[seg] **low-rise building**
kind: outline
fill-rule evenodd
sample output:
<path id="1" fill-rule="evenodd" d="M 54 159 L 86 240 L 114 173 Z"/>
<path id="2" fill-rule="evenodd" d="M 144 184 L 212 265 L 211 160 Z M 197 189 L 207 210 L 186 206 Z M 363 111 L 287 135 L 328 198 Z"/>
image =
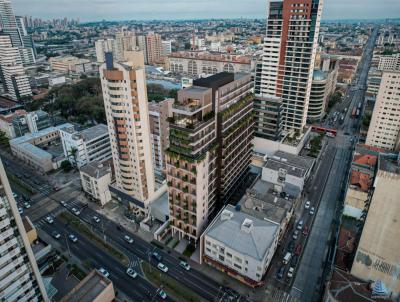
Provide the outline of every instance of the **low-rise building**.
<path id="1" fill-rule="evenodd" d="M 83 191 L 90 195 L 90 197 L 99 202 L 100 205 L 103 206 L 111 200 L 111 195 L 109 187 L 112 181 L 112 173 L 111 164 L 106 162 L 102 163 L 97 161 L 93 161 L 80 168 L 80 175 Z"/>
<path id="2" fill-rule="evenodd" d="M 99 272 L 97 270 L 93 270 L 75 287 L 65 296 L 61 300 L 60 302 L 110 302 L 115 301 L 115 293 L 112 281 L 105 277 Z"/>
<path id="3" fill-rule="evenodd" d="M 50 127 L 34 133 L 28 133 L 23 136 L 12 139 L 10 142 L 11 151 L 13 155 L 22 160 L 29 165 L 42 172 L 47 172 L 58 168 L 63 160 L 66 160 L 61 150 L 54 150 L 57 152 L 52 152 L 49 147 L 53 146 L 57 147 L 59 145 L 60 133 L 61 130 L 70 129 L 74 127 L 72 124 L 67 123 L 54 127 Z"/>
<path id="4" fill-rule="evenodd" d="M 83 59 L 72 56 L 60 56 L 58 57 L 54 57 L 49 59 L 50 64 L 53 71 L 60 71 L 66 73 L 73 72 L 78 73 L 82 73 L 90 71 L 93 71 L 93 67 L 91 61 L 87 59 Z"/>
<path id="5" fill-rule="evenodd" d="M 103 161 L 112 158 L 110 141 L 107 126 L 103 124 L 99 124 L 81 131 L 77 131 L 73 128 L 66 128 L 60 131 L 60 135 L 64 152 L 64 156 L 73 164 L 77 164 L 77 167 L 81 167 L 93 161 Z"/>
<path id="6" fill-rule="evenodd" d="M 262 284 L 262 278 L 266 272 L 277 247 L 279 235 L 279 224 L 274 222 L 258 218 L 241 211 L 239 207 L 236 208 L 231 205 L 227 205 L 216 217 L 210 225 L 206 229 L 201 238 L 201 246 L 200 257 L 201 261 L 209 264 L 249 285 L 254 287 Z"/>
<path id="7" fill-rule="evenodd" d="M 296 155 L 280 151 L 277 151 L 272 157 L 268 157 L 262 171 L 262 180 L 272 183 L 276 192 L 283 192 L 296 197 L 300 195 L 315 163 L 315 159 L 308 157 Z"/>

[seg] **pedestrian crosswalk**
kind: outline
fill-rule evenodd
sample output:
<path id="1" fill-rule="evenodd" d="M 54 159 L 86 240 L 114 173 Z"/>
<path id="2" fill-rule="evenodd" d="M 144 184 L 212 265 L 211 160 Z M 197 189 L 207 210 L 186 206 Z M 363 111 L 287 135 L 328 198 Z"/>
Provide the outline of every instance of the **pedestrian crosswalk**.
<path id="1" fill-rule="evenodd" d="M 285 302 L 297 302 L 301 301 L 299 300 L 283 290 L 282 290 L 278 288 L 275 287 L 265 290 L 265 297 L 264 301 L 268 301 Z"/>

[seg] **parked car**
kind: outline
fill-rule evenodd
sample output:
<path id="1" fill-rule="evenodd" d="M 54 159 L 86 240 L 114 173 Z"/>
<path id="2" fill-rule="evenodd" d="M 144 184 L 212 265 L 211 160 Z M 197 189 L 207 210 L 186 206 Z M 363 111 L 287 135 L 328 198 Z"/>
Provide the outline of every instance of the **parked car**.
<path id="1" fill-rule="evenodd" d="M 136 278 L 138 274 L 137 273 L 134 269 L 130 268 L 128 268 L 126 272 L 131 278 Z"/>
<path id="2" fill-rule="evenodd" d="M 14 192 L 12 192 L 13 198 L 16 199 L 18 198 L 18 195 Z"/>
<path id="3" fill-rule="evenodd" d="M 78 241 L 77 237 L 73 234 L 71 234 L 68 236 L 71 241 L 75 243 Z"/>
<path id="4" fill-rule="evenodd" d="M 162 271 L 166 273 L 168 272 L 168 267 L 164 264 L 160 262 L 159 264 L 158 262 L 157 268 Z"/>
<path id="5" fill-rule="evenodd" d="M 71 210 L 75 215 L 79 216 L 80 215 L 80 211 L 76 208 L 74 206 Z"/>
<path id="6" fill-rule="evenodd" d="M 131 244 L 133 243 L 133 240 L 130 236 L 126 235 L 124 236 L 124 240 Z"/>
<path id="7" fill-rule="evenodd" d="M 283 264 L 286 264 L 284 265 L 288 264 L 292 256 L 293 255 L 289 252 L 287 252 L 283 259 Z"/>
<path id="8" fill-rule="evenodd" d="M 300 220 L 298 223 L 297 228 L 298 230 L 302 230 L 304 222 L 302 221 L 304 220 Z"/>
<path id="9" fill-rule="evenodd" d="M 23 208 L 21 207 L 19 207 L 18 210 L 21 215 L 23 212 Z"/>
<path id="10" fill-rule="evenodd" d="M 57 186 L 53 186 L 53 190 L 57 192 L 58 191 L 61 189 Z"/>
<path id="11" fill-rule="evenodd" d="M 299 243 L 296 247 L 295 251 L 295 255 L 299 256 L 301 253 L 302 249 L 302 245 L 300 244 Z"/>
<path id="12" fill-rule="evenodd" d="M 159 262 L 163 261 L 162 260 L 162 256 L 157 252 L 153 252 L 152 255 L 152 257 L 158 261 Z"/>
<path id="13" fill-rule="evenodd" d="M 67 202 L 66 201 L 62 201 L 60 202 L 62 206 L 66 207 L 67 206 Z"/>
<path id="14" fill-rule="evenodd" d="M 278 269 L 277 273 L 277 277 L 278 279 L 282 279 L 283 275 L 284 275 L 285 267 L 286 266 L 282 266 Z"/>
<path id="15" fill-rule="evenodd" d="M 99 269 L 98 270 L 104 277 L 108 278 L 110 275 L 108 271 L 102 267 Z"/>
<path id="16" fill-rule="evenodd" d="M 309 232 L 309 228 L 306 226 L 305 225 L 303 232 L 301 233 L 305 236 L 307 236 Z"/>
<path id="17" fill-rule="evenodd" d="M 26 209 L 29 209 L 31 207 L 30 203 L 26 202 L 24 202 L 23 205 Z"/>
<path id="18" fill-rule="evenodd" d="M 305 205 L 305 209 L 311 208 L 310 207 L 311 202 L 310 201 L 306 201 Z"/>
<path id="19" fill-rule="evenodd" d="M 309 212 L 310 215 L 314 215 L 315 211 L 315 208 L 313 207 L 312 206 Z"/>
<path id="20" fill-rule="evenodd" d="M 44 219 L 48 222 L 46 223 L 52 224 L 54 221 L 52 217 L 50 216 L 48 216 Z"/>
<path id="21" fill-rule="evenodd" d="M 161 289 L 158 293 L 158 294 L 164 301 L 167 297 L 167 294 Z"/>
<path id="22" fill-rule="evenodd" d="M 293 240 L 291 241 L 290 242 L 288 246 L 288 250 L 289 252 L 293 252 L 293 251 L 295 247 L 295 241 Z"/>
<path id="23" fill-rule="evenodd" d="M 300 230 L 295 230 L 292 237 L 295 241 L 296 240 L 298 239 L 299 231 Z"/>
<path id="24" fill-rule="evenodd" d="M 190 266 L 187 262 L 183 261 L 180 261 L 179 265 L 183 268 L 188 271 L 190 270 Z"/>
<path id="25" fill-rule="evenodd" d="M 298 262 L 299 256 L 296 255 L 292 257 L 291 262 L 290 262 L 292 267 L 296 267 Z"/>
<path id="26" fill-rule="evenodd" d="M 288 271 L 287 276 L 288 278 L 292 278 L 294 274 L 294 268 L 292 267 L 290 267 Z"/>
<path id="27" fill-rule="evenodd" d="M 55 239 L 59 239 L 61 236 L 62 235 L 58 232 L 56 231 L 54 231 L 53 230 L 52 235 Z"/>
<path id="28" fill-rule="evenodd" d="M 101 222 L 100 221 L 100 220 L 97 216 L 93 216 L 93 220 L 97 223 Z"/>

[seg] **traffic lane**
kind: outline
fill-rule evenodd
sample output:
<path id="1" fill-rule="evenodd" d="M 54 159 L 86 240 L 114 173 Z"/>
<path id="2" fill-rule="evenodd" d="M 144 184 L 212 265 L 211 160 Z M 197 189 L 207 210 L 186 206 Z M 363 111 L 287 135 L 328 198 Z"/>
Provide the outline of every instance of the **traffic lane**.
<path id="1" fill-rule="evenodd" d="M 151 264 L 156 267 L 158 263 L 153 261 L 149 255 L 152 252 L 156 250 L 163 258 L 162 262 L 172 269 L 171 270 L 170 275 L 182 283 L 182 277 L 192 277 L 184 279 L 184 284 L 191 289 L 202 296 L 207 299 L 213 298 L 219 290 L 220 285 L 216 282 L 212 282 L 211 279 L 199 272 L 193 269 L 186 271 L 178 265 L 180 260 L 157 248 L 135 235 L 126 230 L 118 230 L 118 225 L 104 216 L 89 208 L 84 208 L 79 216 L 79 218 L 85 221 L 98 230 L 110 238 L 125 249 L 129 250 L 135 256 L 140 258 L 145 261 L 150 261 Z M 66 206 L 70 211 L 73 206 L 78 207 L 83 205 L 79 202 L 75 202 Z M 134 239 L 134 244 L 129 244 L 124 238 L 125 234 Z M 93 216 L 99 217 L 100 221 L 99 223 L 94 222 Z M 107 222 L 103 228 L 102 223 Z M 195 282 L 191 280 L 195 278 Z"/>
<path id="2" fill-rule="evenodd" d="M 61 233 L 61 238 L 57 242 L 67 248 L 67 244 L 66 240 L 68 240 L 68 245 L 71 253 L 82 261 L 89 261 L 97 268 L 104 267 L 110 274 L 110 280 L 112 280 L 116 288 L 121 290 L 125 294 L 134 299 L 134 301 L 147 301 L 148 297 L 146 292 L 155 293 L 157 289 L 140 276 L 136 277 L 133 281 L 126 273 L 126 267 L 125 267 L 109 255 L 90 242 L 85 236 L 81 235 L 73 230 L 68 226 L 56 219 L 52 224 L 47 224 L 42 226 L 43 230 L 50 234 L 54 231 Z M 68 235 L 73 233 L 79 240 L 75 243 L 69 240 Z M 156 301 L 165 301 L 158 297 L 157 297 Z M 132 288 L 132 284 L 138 285 L 134 288 Z M 169 301 L 173 301 L 170 298 Z"/>

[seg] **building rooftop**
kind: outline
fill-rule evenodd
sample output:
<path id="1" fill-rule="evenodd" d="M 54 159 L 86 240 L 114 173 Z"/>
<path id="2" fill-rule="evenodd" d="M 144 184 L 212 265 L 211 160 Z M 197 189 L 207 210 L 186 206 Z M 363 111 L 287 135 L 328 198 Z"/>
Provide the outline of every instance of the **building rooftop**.
<path id="1" fill-rule="evenodd" d="M 400 176 L 400 164 L 393 159 L 388 158 L 384 158 L 381 154 L 379 160 L 379 170 L 395 174 L 399 174 Z"/>
<path id="2" fill-rule="evenodd" d="M 84 141 L 90 141 L 97 138 L 101 136 L 108 135 L 108 130 L 107 125 L 103 124 L 99 124 L 97 125 L 86 129 L 81 131 L 80 134 L 82 137 Z"/>
<path id="3" fill-rule="evenodd" d="M 62 298 L 61 302 L 88 302 L 95 301 L 98 296 L 111 284 L 112 286 L 112 282 L 107 278 L 100 274 L 97 270 L 94 270 L 90 273 L 74 288 L 65 296 Z"/>
<path id="4" fill-rule="evenodd" d="M 11 123 L 14 119 L 15 117 L 22 116 L 26 115 L 28 113 L 24 110 L 16 110 L 15 112 L 2 115 L 0 115 L 0 120 L 2 120 L 6 122 Z"/>
<path id="5" fill-rule="evenodd" d="M 234 81 L 236 76 L 232 73 L 225 72 L 221 72 L 211 76 L 197 79 L 193 81 L 193 85 L 198 86 L 213 88 L 218 88 Z"/>
<path id="6" fill-rule="evenodd" d="M 327 77 L 327 72 L 326 72 L 319 70 L 314 70 L 313 73 L 313 80 L 317 81 L 321 81 L 326 79 Z"/>
<path id="7" fill-rule="evenodd" d="M 260 219 L 266 219 L 280 224 L 286 217 L 288 212 L 292 210 L 294 203 L 293 199 L 279 197 L 277 193 L 275 193 L 273 188 L 273 184 L 260 179 L 258 179 L 253 186 L 249 189 L 247 189 L 246 193 L 239 202 L 242 211 L 247 213 Z"/>
<path id="8" fill-rule="evenodd" d="M 202 60 L 213 61 L 225 62 L 229 62 L 241 64 L 251 64 L 251 58 L 247 56 L 239 55 L 235 55 L 224 53 L 209 52 L 195 51 L 178 51 L 180 52 L 175 52 L 170 54 L 168 57 L 175 58 L 182 58 Z"/>
<path id="9" fill-rule="evenodd" d="M 260 261 L 263 259 L 279 232 L 279 225 L 275 223 L 254 217 L 242 211 L 238 211 L 231 205 L 227 205 L 218 215 L 214 220 L 206 232 L 206 235 L 222 243 L 226 246 L 240 253 L 251 257 Z"/>
<path id="10" fill-rule="evenodd" d="M 28 133 L 23 136 L 12 139 L 10 142 L 11 145 L 16 145 L 28 142 L 35 139 L 40 137 L 45 136 L 52 132 L 67 129 L 75 127 L 70 123 L 66 123 L 61 125 L 49 127 L 40 131 L 32 133 Z"/>
<path id="11" fill-rule="evenodd" d="M 90 177 L 98 179 L 112 172 L 110 165 L 105 164 L 98 161 L 93 161 L 80 168 L 80 172 L 84 173 L 90 176 Z"/>
<path id="12" fill-rule="evenodd" d="M 353 170 L 352 172 L 351 170 L 350 183 L 351 185 L 356 186 L 362 191 L 364 192 L 368 192 L 369 188 L 372 186 L 373 180 L 373 179 L 370 174 L 365 173 Z"/>
<path id="13" fill-rule="evenodd" d="M 280 169 L 285 169 L 289 175 L 292 175 L 298 177 L 304 177 L 309 169 L 311 169 L 313 165 L 315 160 L 313 158 L 295 155 L 281 151 L 277 151 L 273 156 L 268 158 L 264 166 L 265 167 L 277 171 Z"/>
<path id="14" fill-rule="evenodd" d="M 5 113 L 14 111 L 18 109 L 22 109 L 23 108 L 23 104 L 16 102 L 11 99 L 4 96 L 0 96 L 0 113 Z"/>

